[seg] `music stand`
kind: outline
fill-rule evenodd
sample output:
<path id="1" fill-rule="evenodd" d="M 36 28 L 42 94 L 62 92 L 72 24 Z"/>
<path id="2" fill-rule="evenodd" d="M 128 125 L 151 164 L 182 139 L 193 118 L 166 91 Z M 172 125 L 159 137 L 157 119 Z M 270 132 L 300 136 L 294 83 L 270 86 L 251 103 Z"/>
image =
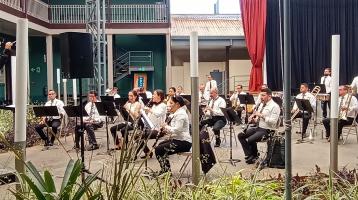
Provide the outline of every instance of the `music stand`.
<path id="1" fill-rule="evenodd" d="M 114 102 L 114 96 L 100 96 L 101 102 Z"/>
<path id="2" fill-rule="evenodd" d="M 116 98 L 115 100 L 114 98 L 115 105 L 119 107 L 123 107 L 126 103 L 128 100 L 128 98 Z"/>
<path id="3" fill-rule="evenodd" d="M 310 104 L 309 100 L 305 99 L 297 99 L 296 97 L 295 101 L 299 110 L 302 111 L 302 125 L 301 136 L 301 140 L 298 140 L 299 143 L 301 143 L 305 142 L 304 139 L 303 126 L 304 114 L 306 112 L 312 113 L 313 111 L 313 109 L 311 105 Z"/>
<path id="4" fill-rule="evenodd" d="M 105 124 L 106 122 L 106 127 L 107 145 L 107 151 L 108 155 L 110 152 L 109 145 L 109 141 L 108 124 L 108 117 L 112 117 L 117 116 L 117 113 L 116 113 L 113 101 L 105 101 L 101 102 L 95 102 L 96 107 L 100 116 L 104 116 L 106 117 Z M 113 99 L 114 101 L 114 98 Z"/>
<path id="5" fill-rule="evenodd" d="M 236 166 L 235 163 L 242 161 L 238 159 L 233 159 L 232 146 L 232 134 L 233 128 L 232 126 L 235 121 L 236 123 L 236 121 L 238 117 L 236 114 L 232 114 L 235 113 L 233 109 L 231 108 L 220 108 L 228 122 L 229 122 L 230 142 L 230 156 L 229 160 L 224 161 L 220 161 L 226 163 L 230 163 L 234 166 Z M 230 112 L 230 110 L 232 111 L 234 112 Z"/>
<path id="6" fill-rule="evenodd" d="M 240 101 L 240 104 L 245 104 L 245 112 L 246 110 L 245 122 L 248 122 L 248 106 L 246 105 L 251 104 L 255 104 L 255 101 L 253 95 L 249 94 L 239 94 L 238 97 Z"/>
<path id="7" fill-rule="evenodd" d="M 38 107 L 33 107 L 33 111 L 34 111 L 36 117 L 46 117 L 50 116 L 51 117 L 55 116 L 59 116 L 59 115 L 58 111 L 57 106 L 40 106 Z M 49 136 L 49 127 L 46 121 L 47 131 L 47 139 Z M 54 134 L 53 136 L 55 136 Z"/>

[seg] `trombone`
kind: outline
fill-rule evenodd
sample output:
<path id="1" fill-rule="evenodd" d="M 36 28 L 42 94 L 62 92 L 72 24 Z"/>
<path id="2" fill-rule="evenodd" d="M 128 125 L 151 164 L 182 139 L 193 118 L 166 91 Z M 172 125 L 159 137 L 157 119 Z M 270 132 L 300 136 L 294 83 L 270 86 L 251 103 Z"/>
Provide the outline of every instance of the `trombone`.
<path id="1" fill-rule="evenodd" d="M 311 93 L 316 99 L 316 97 L 319 93 L 321 89 L 320 86 L 315 86 L 312 91 Z M 299 108 L 296 108 L 293 113 L 291 117 L 291 121 L 297 116 L 300 111 Z"/>

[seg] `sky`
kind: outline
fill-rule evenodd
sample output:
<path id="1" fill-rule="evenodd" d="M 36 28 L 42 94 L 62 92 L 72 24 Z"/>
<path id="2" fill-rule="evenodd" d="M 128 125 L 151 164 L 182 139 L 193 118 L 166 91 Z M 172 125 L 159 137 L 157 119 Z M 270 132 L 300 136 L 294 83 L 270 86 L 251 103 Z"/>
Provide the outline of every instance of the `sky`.
<path id="1" fill-rule="evenodd" d="M 171 13 L 174 14 L 214 14 L 214 4 L 218 1 L 216 0 L 170 0 L 171 8 Z M 240 12 L 239 4 L 239 0 L 219 0 L 219 13 L 222 14 L 239 14 Z"/>

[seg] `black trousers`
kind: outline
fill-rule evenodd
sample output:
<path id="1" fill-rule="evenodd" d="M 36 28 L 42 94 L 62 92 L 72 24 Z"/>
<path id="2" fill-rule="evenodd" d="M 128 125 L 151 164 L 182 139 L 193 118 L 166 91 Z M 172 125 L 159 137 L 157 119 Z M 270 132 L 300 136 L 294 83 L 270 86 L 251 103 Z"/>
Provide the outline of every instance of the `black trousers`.
<path id="1" fill-rule="evenodd" d="M 199 126 L 199 130 L 201 130 L 203 126 L 208 125 L 210 128 L 211 126 L 213 127 L 213 131 L 217 138 L 221 137 L 220 136 L 220 131 L 226 124 L 226 120 L 224 116 L 214 116 L 210 119 L 207 119 L 200 122 Z"/>
<path id="2" fill-rule="evenodd" d="M 103 125 L 103 123 L 84 123 L 84 130 L 87 132 L 89 143 L 93 145 L 97 145 L 97 142 L 95 136 L 94 130 L 95 130 L 102 127 Z M 80 147 L 80 139 L 83 135 L 80 131 L 81 126 L 80 125 L 76 125 L 75 130 L 75 147 L 78 148 Z"/>
<path id="3" fill-rule="evenodd" d="M 328 101 L 322 101 L 321 106 L 323 113 L 322 112 L 323 118 L 327 118 L 327 107 L 330 108 L 330 100 Z"/>
<path id="4" fill-rule="evenodd" d="M 349 117 L 348 116 L 347 120 L 342 120 L 342 119 L 338 121 L 338 138 L 340 138 L 344 126 L 350 125 L 352 124 L 354 119 Z M 330 120 L 331 119 L 327 118 L 323 120 L 323 124 L 325 128 L 326 132 L 326 138 L 329 138 L 330 136 Z"/>
<path id="5" fill-rule="evenodd" d="M 52 128 L 52 130 L 55 135 L 48 134 L 50 137 L 51 135 L 51 142 L 52 144 L 55 140 L 55 136 L 57 133 L 58 127 L 60 127 L 61 123 L 62 122 L 58 119 L 54 119 L 50 121 L 48 121 L 46 122 L 48 126 Z M 46 126 L 46 124 L 39 124 L 35 126 L 35 129 L 37 133 L 38 133 L 42 140 L 46 141 L 47 143 L 49 140 L 48 135 L 44 133 L 43 128 L 47 127 Z"/>
<path id="6" fill-rule="evenodd" d="M 166 172 L 170 171 L 170 167 L 169 156 L 170 155 L 182 152 L 187 152 L 191 150 L 192 145 L 190 142 L 186 141 L 171 139 L 170 140 L 166 140 L 160 143 L 155 149 L 155 151 L 156 157 L 160 165 L 161 169 L 162 172 Z"/>
<path id="7" fill-rule="evenodd" d="M 133 130 L 133 125 L 131 124 L 126 123 L 128 122 L 124 122 L 122 123 L 118 123 L 120 124 L 111 127 L 110 130 L 111 133 L 113 138 L 114 138 L 116 146 L 117 145 L 119 145 L 119 140 L 117 135 L 117 131 L 120 131 L 122 135 L 122 137 L 126 140 L 123 142 L 127 143 L 128 141 L 128 134 L 126 134 L 126 132 L 128 133 L 128 131 Z"/>
<path id="8" fill-rule="evenodd" d="M 302 121 L 303 130 L 302 134 L 305 134 L 309 123 L 310 118 L 311 120 L 312 114 L 310 113 L 306 113 L 305 111 L 304 115 L 302 112 L 299 112 L 295 118 L 296 120 L 296 118 L 300 118 L 304 119 Z"/>
<path id="9" fill-rule="evenodd" d="M 269 134 L 269 130 L 258 127 L 252 127 L 254 128 L 250 128 L 244 133 L 240 133 L 238 134 L 238 138 L 242 146 L 245 156 L 253 156 L 257 157 L 258 155 L 257 142 L 261 141 L 263 137 L 265 137 Z"/>

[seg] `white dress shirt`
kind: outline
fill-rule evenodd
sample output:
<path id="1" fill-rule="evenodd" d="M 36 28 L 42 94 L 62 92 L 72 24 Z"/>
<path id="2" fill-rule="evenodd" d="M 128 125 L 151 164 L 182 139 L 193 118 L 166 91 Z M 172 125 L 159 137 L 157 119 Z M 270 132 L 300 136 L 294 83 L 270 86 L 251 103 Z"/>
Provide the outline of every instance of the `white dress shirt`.
<path id="1" fill-rule="evenodd" d="M 151 99 L 152 97 L 152 92 L 148 91 L 145 92 L 148 99 Z"/>
<path id="2" fill-rule="evenodd" d="M 331 76 L 323 76 L 322 78 L 321 76 L 321 80 L 320 83 L 325 85 L 326 91 L 326 93 L 331 93 L 331 78 L 332 80 Z"/>
<path id="3" fill-rule="evenodd" d="M 192 143 L 192 139 L 189 132 L 189 119 L 184 107 L 186 107 L 184 106 L 180 108 L 174 113 L 174 114 L 169 117 L 173 117 L 172 118 L 169 125 L 165 126 L 165 129 L 168 133 L 171 139 L 181 140 L 182 141 L 186 141 Z"/>
<path id="4" fill-rule="evenodd" d="M 214 80 L 210 80 L 212 81 L 208 81 L 205 86 L 205 92 L 209 93 L 210 95 L 210 89 L 215 88 L 217 88 L 217 82 Z M 211 86 L 210 88 L 210 84 L 211 82 Z"/>
<path id="5" fill-rule="evenodd" d="M 258 112 L 262 111 L 261 112 L 263 116 L 263 118 L 260 118 L 259 125 L 260 128 L 268 129 L 272 130 L 277 129 L 280 112 L 280 108 L 278 104 L 271 99 L 266 104 L 264 108 L 262 103 L 261 102 L 258 108 Z M 262 108 L 263 106 L 263 110 Z"/>
<path id="6" fill-rule="evenodd" d="M 199 101 L 200 105 L 207 105 L 207 101 L 208 102 L 210 98 L 208 94 L 203 91 L 204 92 L 199 91 Z"/>
<path id="7" fill-rule="evenodd" d="M 162 103 L 156 105 L 156 104 L 153 105 L 150 112 L 148 114 L 148 118 L 150 119 L 154 126 L 154 128 L 160 128 L 161 124 L 165 122 L 166 116 L 167 108 L 166 104 L 162 102 Z"/>
<path id="8" fill-rule="evenodd" d="M 105 120 L 105 116 L 100 116 L 96 107 L 95 103 L 91 102 L 88 102 L 85 107 L 85 111 L 87 112 L 88 116 L 84 117 L 84 121 L 88 121 L 91 120 L 96 123 L 104 122 Z M 97 102 L 99 102 L 98 100 Z"/>
<path id="9" fill-rule="evenodd" d="M 356 115 L 358 110 L 358 105 L 357 98 L 354 96 L 353 95 L 350 101 L 350 103 L 348 107 L 348 111 L 349 112 L 345 111 L 344 112 L 347 112 L 347 117 L 354 118 L 355 118 Z M 338 102 L 340 104 L 341 100 L 343 99 L 342 105 L 340 105 L 338 106 L 344 106 L 345 108 L 349 100 L 348 97 L 350 95 L 346 94 L 344 97 L 340 96 L 342 97 L 339 97 Z M 342 110 L 339 111 L 342 112 L 343 112 Z"/>
<path id="10" fill-rule="evenodd" d="M 311 93 L 307 92 L 303 95 L 303 93 L 298 94 L 296 97 L 296 99 L 305 99 L 309 100 L 310 103 L 312 108 L 313 108 L 313 111 L 315 111 L 316 105 L 316 99 Z M 296 103 L 295 101 L 293 108 L 295 111 L 298 108 Z"/>
<path id="11" fill-rule="evenodd" d="M 64 104 L 62 100 L 55 99 L 52 101 L 50 100 L 45 103 L 45 106 L 56 106 L 59 114 L 62 115 L 60 114 L 64 115 L 66 114 L 64 108 L 63 109 L 64 105 Z M 51 116 L 52 119 L 60 119 L 60 116 Z"/>
<path id="12" fill-rule="evenodd" d="M 230 100 L 233 104 L 234 105 L 235 100 L 237 104 L 235 105 L 240 105 L 242 107 L 246 106 L 244 105 L 246 104 L 240 104 L 240 99 L 238 98 L 238 94 L 236 91 L 230 98 Z M 245 95 L 248 93 L 244 92 L 240 92 L 240 95 Z"/>
<path id="13" fill-rule="evenodd" d="M 226 102 L 222 97 L 218 96 L 217 97 L 216 99 L 211 99 L 208 105 L 210 107 L 213 109 L 212 116 L 224 116 L 224 114 L 222 112 L 220 108 L 226 108 Z"/>
<path id="14" fill-rule="evenodd" d="M 358 76 L 354 78 L 351 85 L 352 88 L 356 88 L 357 92 L 358 90 Z"/>

